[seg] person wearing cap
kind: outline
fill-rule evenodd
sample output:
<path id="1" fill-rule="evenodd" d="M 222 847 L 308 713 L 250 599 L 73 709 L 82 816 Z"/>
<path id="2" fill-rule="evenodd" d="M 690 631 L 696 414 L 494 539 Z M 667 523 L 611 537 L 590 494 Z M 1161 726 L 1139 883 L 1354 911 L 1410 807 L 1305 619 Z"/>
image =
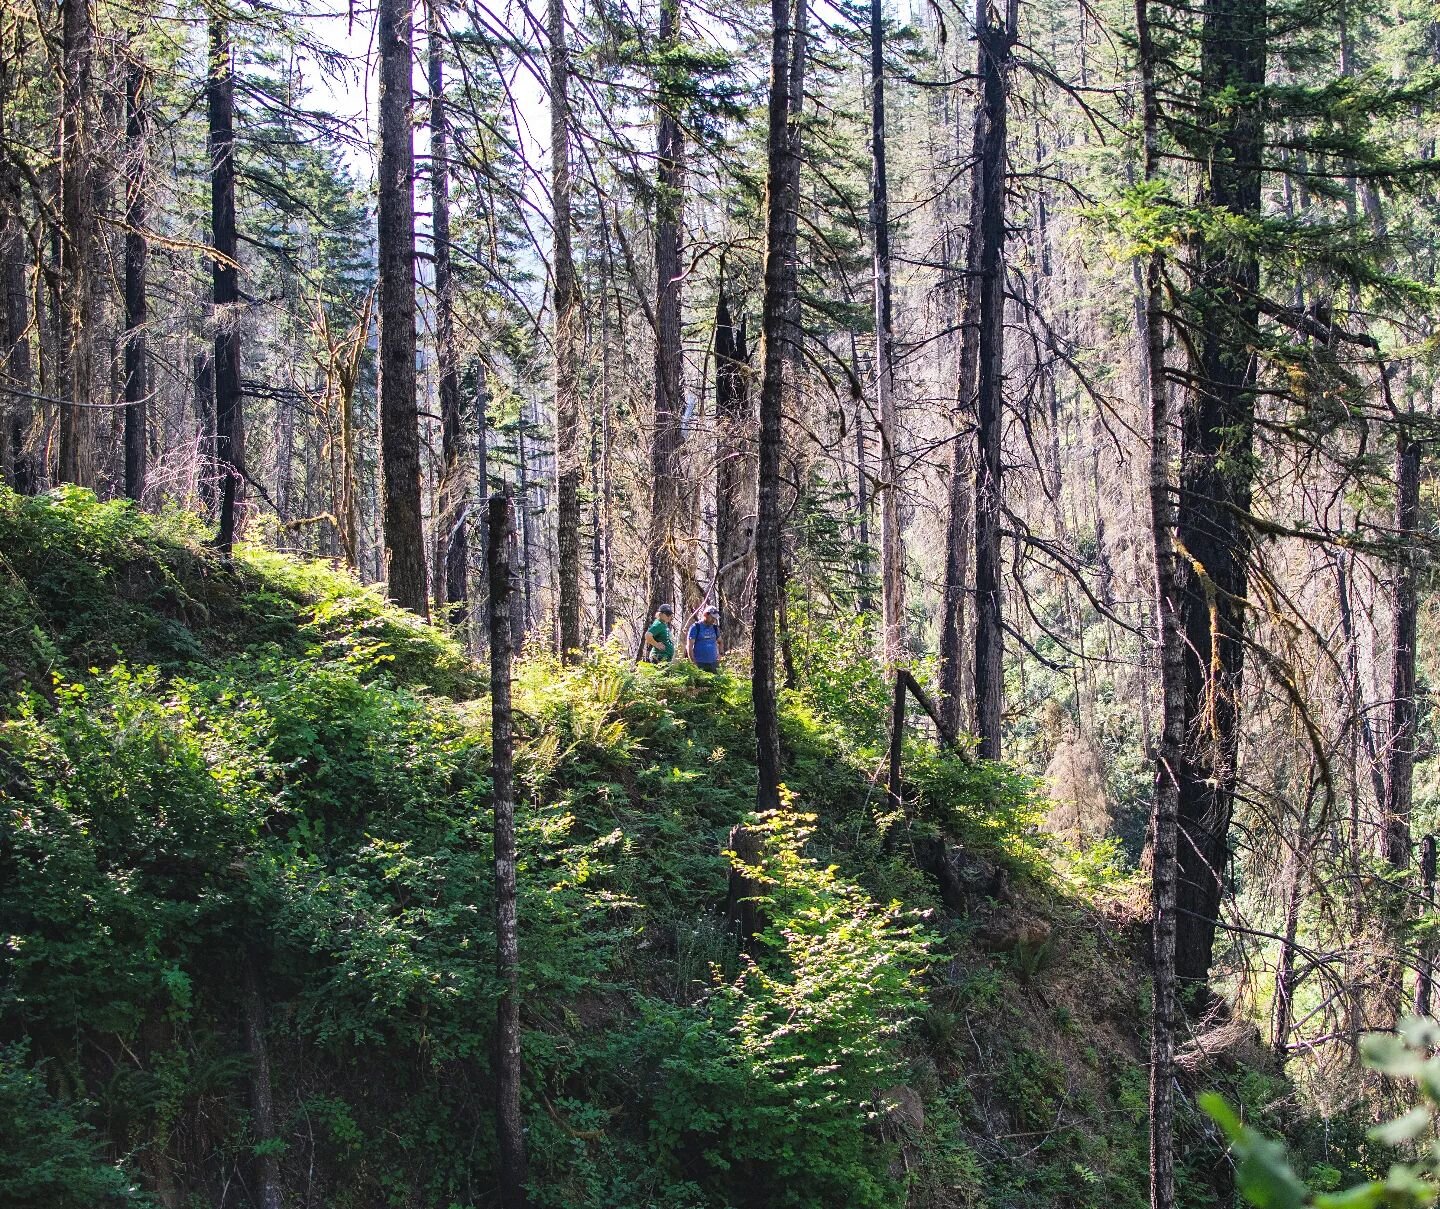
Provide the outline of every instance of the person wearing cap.
<path id="1" fill-rule="evenodd" d="M 647 662 L 663 664 L 668 664 L 674 659 L 675 645 L 670 626 L 674 613 L 673 605 L 663 603 L 656 611 L 655 618 L 644 635 L 644 651 Z"/>
<path id="2" fill-rule="evenodd" d="M 719 626 L 719 615 L 716 606 L 706 605 L 688 630 L 686 650 L 687 656 L 696 666 L 707 672 L 716 673 L 722 649 Z"/>

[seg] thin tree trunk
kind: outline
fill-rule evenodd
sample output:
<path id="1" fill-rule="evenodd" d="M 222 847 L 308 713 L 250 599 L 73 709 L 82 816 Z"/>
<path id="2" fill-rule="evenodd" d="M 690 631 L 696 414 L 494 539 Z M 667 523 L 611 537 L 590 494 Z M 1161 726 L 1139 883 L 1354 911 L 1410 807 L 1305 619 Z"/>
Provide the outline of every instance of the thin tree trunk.
<path id="1" fill-rule="evenodd" d="M 475 365 L 476 457 L 476 493 L 481 505 L 478 510 L 478 540 L 481 552 L 489 550 L 489 531 L 488 502 L 490 490 L 489 475 L 489 444 L 488 389 L 485 365 L 477 360 Z M 482 621 L 487 643 L 490 621 L 488 577 L 482 589 L 484 603 Z"/>
<path id="2" fill-rule="evenodd" d="M 127 129 L 126 226 L 125 239 L 125 333 L 124 364 L 125 368 L 124 465 L 125 494 L 134 501 L 141 499 L 146 474 L 148 381 L 147 348 L 147 266 L 148 240 L 145 233 L 146 209 L 147 118 L 144 99 L 145 72 L 138 60 L 127 65 L 126 84 Z"/>
<path id="3" fill-rule="evenodd" d="M 442 474 L 437 512 L 438 543 L 441 555 L 435 591 L 441 603 L 450 606 L 449 622 L 459 628 L 466 622 L 468 552 L 467 531 L 469 490 L 464 467 L 460 374 L 455 341 L 454 288 L 452 276 L 449 189 L 449 122 L 444 94 L 444 59 L 439 0 L 429 0 L 427 7 L 427 36 L 430 144 L 430 192 L 432 204 L 432 242 L 436 307 L 436 346 L 442 445 Z"/>
<path id="4" fill-rule="evenodd" d="M 416 339 L 414 200 L 414 171 L 412 129 L 412 15 L 407 0 L 380 0 L 377 11 L 377 38 L 380 61 L 378 194 L 380 410 L 383 511 L 382 519 L 388 597 L 421 617 L 428 617 L 427 576 L 421 505 L 419 439 L 415 373 Z"/>
<path id="5" fill-rule="evenodd" d="M 251 1064 L 249 1086 L 253 1136 L 257 1144 L 255 1154 L 255 1177 L 258 1188 L 260 1209 L 284 1209 L 276 1154 L 270 1145 L 276 1138 L 271 1072 L 265 1033 L 264 1005 L 254 967 L 254 957 L 246 953 L 242 961 L 244 1030 Z"/>
<path id="6" fill-rule="evenodd" d="M 989 759 L 1000 758 L 1003 702 L 1003 626 L 1001 588 L 1002 564 L 1001 531 L 1005 273 L 1004 264 L 1008 69 L 1012 48 L 1017 36 L 1017 0 L 1010 0 L 1003 22 L 996 20 L 993 9 L 983 0 L 976 5 L 985 132 L 978 164 L 981 211 L 979 219 L 980 267 L 977 398 L 979 462 L 977 468 L 974 531 L 976 615 L 975 644 L 975 717 L 979 756 Z"/>
<path id="7" fill-rule="evenodd" d="M 580 561 L 580 482 L 578 350 L 580 316 L 578 284 L 572 254 L 569 72 L 564 0 L 549 0 L 549 56 L 551 112 L 551 171 L 553 224 L 554 330 L 557 510 L 557 609 L 559 654 L 566 662 L 574 659 L 581 646 Z"/>
<path id="8" fill-rule="evenodd" d="M 92 293 L 91 260 L 95 206 L 93 148 L 89 146 L 90 126 L 87 114 L 92 92 L 93 16 L 90 0 L 71 0 L 61 6 L 61 66 L 62 76 L 59 156 L 61 228 L 59 324 L 56 379 L 59 398 L 59 480 L 72 483 L 82 482 L 81 446 L 84 423 L 80 405 L 88 401 L 90 382 L 89 348 Z"/>
<path id="9" fill-rule="evenodd" d="M 649 536 L 650 575 L 649 602 L 651 616 L 659 605 L 674 600 L 677 570 L 676 526 L 680 510 L 679 453 L 684 405 L 682 356 L 680 216 L 683 202 L 683 143 L 675 108 L 680 99 L 667 77 L 675 69 L 666 67 L 657 83 L 657 169 L 655 262 L 656 280 L 656 321 L 654 419 L 651 450 L 651 506 Z M 673 52 L 680 40 L 679 0 L 660 0 L 659 40 L 661 47 Z M 683 620 L 686 605 L 676 602 Z"/>
<path id="10" fill-rule="evenodd" d="M 1415 996 L 1415 1013 L 1419 1016 L 1431 1015 L 1434 974 L 1433 949 L 1429 939 L 1422 936 L 1419 943 L 1420 950 L 1417 956 L 1417 966 Z M 1428 833 L 1421 842 L 1420 872 L 1421 878 L 1421 909 L 1427 913 L 1433 913 L 1435 902 L 1435 890 L 1437 863 L 1436 836 Z"/>
<path id="11" fill-rule="evenodd" d="M 1295 963 L 1299 919 L 1304 900 L 1308 853 L 1299 846 L 1306 841 L 1301 836 L 1287 853 L 1286 870 L 1286 893 L 1281 946 L 1277 959 L 1275 982 L 1275 1003 L 1272 1047 L 1283 1064 L 1288 1054 L 1289 1038 L 1294 1018 Z"/>
<path id="12" fill-rule="evenodd" d="M 201 502 L 208 517 L 213 520 L 218 502 L 215 479 L 214 418 L 215 390 L 213 353 L 203 352 L 194 355 L 192 365 L 196 436 L 196 450 L 198 465 L 198 489 Z"/>
<path id="13" fill-rule="evenodd" d="M 853 417 L 855 449 L 857 519 L 856 524 L 856 570 L 858 585 L 857 606 L 862 615 L 872 615 L 875 607 L 870 584 L 872 572 L 870 538 L 870 511 L 871 507 L 870 478 L 867 454 L 867 435 L 864 397 L 860 385 L 861 380 L 857 342 L 853 329 L 850 334 L 851 356 Z"/>
<path id="14" fill-rule="evenodd" d="M 882 1 L 870 0 L 871 99 L 871 146 L 872 172 L 870 210 L 872 237 L 873 316 L 875 333 L 875 386 L 881 448 L 881 473 L 884 485 L 881 503 L 881 531 L 883 659 L 888 667 L 904 659 L 908 653 L 905 620 L 905 560 L 902 533 L 897 405 L 894 396 L 894 350 L 891 297 L 891 270 L 884 88 L 885 65 Z"/>
<path id="15" fill-rule="evenodd" d="M 1171 412 L 1166 374 L 1162 302 L 1163 252 L 1151 252 L 1145 270 L 1144 341 L 1145 387 L 1149 413 L 1149 501 L 1153 556 L 1154 594 L 1162 690 L 1162 724 L 1155 771 L 1152 823 L 1152 952 L 1153 974 L 1149 1102 L 1150 1209 L 1173 1209 L 1175 1202 L 1174 1135 L 1175 1035 L 1178 1002 L 1176 989 L 1177 867 L 1179 788 L 1185 743 L 1183 630 L 1175 519 L 1171 501 Z M 1155 181 L 1159 170 L 1159 141 L 1154 52 L 1147 0 L 1135 0 L 1141 72 L 1145 179 Z"/>
<path id="16" fill-rule="evenodd" d="M 487 557 L 490 610 L 490 657 L 492 708 L 492 791 L 494 830 L 495 921 L 497 942 L 497 973 L 503 990 L 497 1005 L 497 1133 L 500 1156 L 500 1203 L 507 1209 L 518 1209 L 525 1204 L 526 1156 L 520 1101 L 521 1063 L 515 809 L 511 691 L 512 647 L 510 619 L 513 597 L 513 529 L 509 494 L 490 497 Z"/>
<path id="17" fill-rule="evenodd" d="M 768 111 L 766 214 L 767 241 L 764 268 L 762 385 L 760 399 L 756 601 L 753 634 L 752 686 L 757 734 L 757 805 L 760 810 L 778 809 L 781 763 L 775 674 L 777 617 L 781 601 L 780 463 L 786 363 L 799 333 L 792 327 L 792 299 L 801 160 L 801 109 L 805 52 L 806 0 L 794 0 L 793 24 L 791 0 L 771 0 L 773 29 Z"/>
<path id="18" fill-rule="evenodd" d="M 0 216 L 0 295 L 3 325 L 0 329 L 0 381 L 15 391 L 28 393 L 34 389 L 29 335 L 30 312 L 24 237 L 19 221 L 12 215 Z M 6 398 L 4 412 L 6 431 L 3 438 L 5 452 L 4 477 L 17 491 L 27 494 L 39 489 L 37 460 L 28 448 L 33 417 L 32 401 L 20 394 Z"/>
<path id="19" fill-rule="evenodd" d="M 219 477 L 219 511 L 216 544 L 222 552 L 230 552 L 236 535 L 237 511 L 243 488 L 244 454 L 240 358 L 238 262 L 238 242 L 236 216 L 236 169 L 234 157 L 234 78 L 228 22 L 222 10 L 209 17 L 210 56 L 207 89 L 211 167 L 211 218 L 213 247 L 212 270 L 214 316 L 215 471 Z"/>

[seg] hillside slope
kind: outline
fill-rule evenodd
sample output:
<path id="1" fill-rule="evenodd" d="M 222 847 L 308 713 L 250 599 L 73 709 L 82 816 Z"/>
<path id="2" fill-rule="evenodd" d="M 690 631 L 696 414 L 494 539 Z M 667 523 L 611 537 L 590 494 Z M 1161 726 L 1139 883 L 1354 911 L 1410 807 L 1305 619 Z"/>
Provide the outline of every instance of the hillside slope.
<path id="1" fill-rule="evenodd" d="M 159 521 L 73 490 L 34 501 L 0 492 L 0 783 L 5 819 L 0 865 L 0 1203 L 18 1206 L 257 1205 L 257 1181 L 269 1170 L 291 1206 L 483 1206 L 493 1198 L 488 700 L 482 678 L 454 643 L 335 572 L 249 549 L 227 565 L 204 551 L 182 517 Z M 789 809 L 756 823 L 762 932 L 744 953 L 723 915 L 731 868 L 726 837 L 751 811 L 754 775 L 748 685 L 637 666 L 612 652 L 569 670 L 532 657 L 517 686 L 527 1131 L 536 1206 L 1139 1206 L 1145 1203 L 1143 935 L 1106 853 L 1067 857 L 1041 840 L 1027 785 L 1002 767 L 972 766 L 914 736 L 907 749 L 911 819 L 884 819 L 871 775 L 879 765 L 886 688 L 843 633 L 794 634 L 804 688 L 784 700 Z M 1213 1136 L 1192 1117 L 1184 1187 L 1187 1205 L 1223 1204 L 1227 1182 Z M 1209 1070 L 1255 1112 L 1283 1089 L 1262 1073 Z"/>

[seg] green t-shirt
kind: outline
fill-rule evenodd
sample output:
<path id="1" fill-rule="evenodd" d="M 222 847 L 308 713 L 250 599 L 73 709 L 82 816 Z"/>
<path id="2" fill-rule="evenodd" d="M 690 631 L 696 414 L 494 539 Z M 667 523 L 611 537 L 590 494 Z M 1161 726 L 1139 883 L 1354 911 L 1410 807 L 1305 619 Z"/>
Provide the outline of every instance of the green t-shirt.
<path id="1" fill-rule="evenodd" d="M 673 660 L 675 650 L 673 640 L 669 626 L 660 618 L 656 618 L 647 631 L 660 645 L 658 650 L 654 647 L 647 647 L 647 658 L 652 662 L 660 662 L 667 663 Z"/>

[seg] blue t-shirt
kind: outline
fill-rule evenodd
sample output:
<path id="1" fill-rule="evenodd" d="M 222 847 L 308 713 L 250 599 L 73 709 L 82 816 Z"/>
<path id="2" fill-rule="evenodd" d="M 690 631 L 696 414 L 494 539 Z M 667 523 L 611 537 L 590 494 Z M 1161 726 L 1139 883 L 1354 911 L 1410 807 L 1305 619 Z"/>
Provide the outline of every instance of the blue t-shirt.
<path id="1" fill-rule="evenodd" d="M 718 664 L 719 654 L 718 646 L 719 632 L 718 627 L 702 621 L 695 621 L 688 630 L 688 637 L 693 643 L 693 659 L 698 664 Z"/>

